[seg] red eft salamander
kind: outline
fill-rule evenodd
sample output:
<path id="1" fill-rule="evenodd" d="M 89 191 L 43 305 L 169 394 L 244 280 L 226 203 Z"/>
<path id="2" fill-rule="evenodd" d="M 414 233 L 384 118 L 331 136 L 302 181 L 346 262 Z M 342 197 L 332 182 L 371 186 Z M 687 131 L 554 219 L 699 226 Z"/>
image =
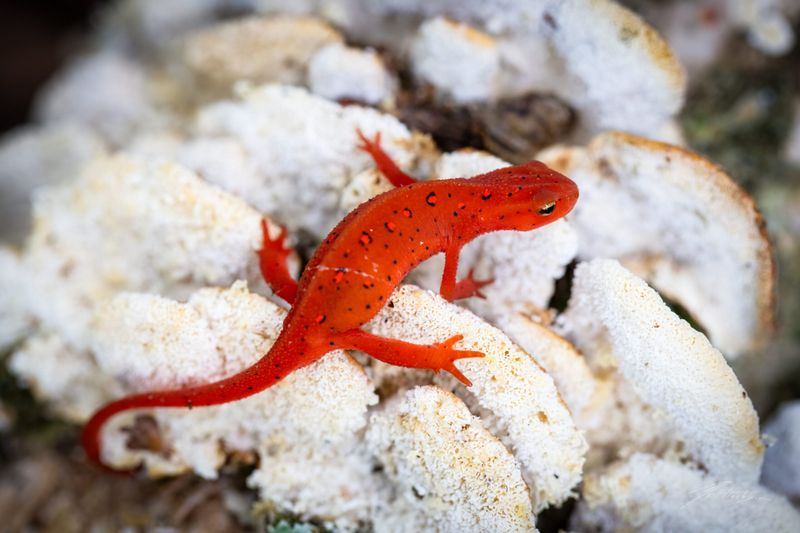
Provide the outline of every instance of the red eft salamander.
<path id="1" fill-rule="evenodd" d="M 373 318 L 412 268 L 437 253 L 445 252 L 445 265 L 439 293 L 448 300 L 479 294 L 478 289 L 489 281 L 476 281 L 471 277 L 456 283 L 459 252 L 464 245 L 481 234 L 501 230 L 529 231 L 567 215 L 578 199 L 578 188 L 571 180 L 536 161 L 500 169 L 473 177 L 419 182 L 402 172 L 380 148 L 380 137 L 368 141 L 359 131 L 362 147 L 396 188 L 366 201 L 346 216 L 320 245 L 296 283 L 286 269 L 285 230 L 275 241 L 270 238 L 263 222 L 264 246 L 259 253 L 262 273 L 278 295 L 293 304 L 271 349 L 254 365 L 230 377 L 213 383 L 180 389 L 136 394 L 111 402 L 94 414 L 83 430 L 82 443 L 87 455 L 100 465 L 99 432 L 106 421 L 119 412 L 136 408 L 159 407 L 195 407 L 222 404 L 251 396 L 279 382 L 291 372 L 315 362 L 333 349 L 357 349 L 389 364 L 440 371 L 444 369 L 469 386 L 470 382 L 453 364 L 459 358 L 484 356 L 480 352 L 455 350 L 452 346 L 463 337 L 459 334 L 440 343 L 421 345 L 376 336 L 359 329 Z"/>

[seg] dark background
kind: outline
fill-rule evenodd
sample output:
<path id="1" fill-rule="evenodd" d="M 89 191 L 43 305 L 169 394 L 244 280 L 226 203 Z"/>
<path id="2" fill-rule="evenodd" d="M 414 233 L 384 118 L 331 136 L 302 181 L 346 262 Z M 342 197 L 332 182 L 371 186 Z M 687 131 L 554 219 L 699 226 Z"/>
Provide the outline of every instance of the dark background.
<path id="1" fill-rule="evenodd" d="M 0 5 L 0 134 L 27 121 L 30 114 L 30 108 L 37 91 L 74 50 L 80 46 L 80 38 L 89 30 L 98 8 L 107 3 L 107 0 L 1 0 Z"/>

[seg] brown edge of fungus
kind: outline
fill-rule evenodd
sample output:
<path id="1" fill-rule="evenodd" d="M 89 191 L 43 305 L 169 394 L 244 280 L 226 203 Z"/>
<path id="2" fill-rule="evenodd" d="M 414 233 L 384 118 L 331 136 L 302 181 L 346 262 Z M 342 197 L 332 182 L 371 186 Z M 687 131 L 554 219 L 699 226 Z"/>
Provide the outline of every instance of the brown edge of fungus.
<path id="1" fill-rule="evenodd" d="M 768 337 L 776 330 L 777 290 L 777 271 L 773 247 L 767 229 L 765 219 L 756 205 L 753 197 L 720 166 L 692 151 L 682 147 L 618 131 L 613 131 L 603 135 L 607 137 L 640 149 L 667 154 L 677 154 L 682 158 L 689 160 L 707 172 L 708 179 L 713 180 L 714 185 L 735 204 L 740 207 L 745 215 L 754 221 L 764 246 L 757 249 L 758 268 L 757 273 L 758 284 L 757 297 L 757 335 L 751 350 L 763 345 Z"/>

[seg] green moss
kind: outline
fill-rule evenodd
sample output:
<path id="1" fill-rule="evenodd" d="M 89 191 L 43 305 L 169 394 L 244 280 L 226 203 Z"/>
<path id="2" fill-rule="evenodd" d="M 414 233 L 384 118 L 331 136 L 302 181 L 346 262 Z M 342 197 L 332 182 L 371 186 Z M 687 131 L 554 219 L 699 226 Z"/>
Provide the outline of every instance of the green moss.
<path id="1" fill-rule="evenodd" d="M 272 502 L 266 501 L 260 501 L 255 504 L 253 508 L 253 516 L 256 521 L 264 525 L 264 529 L 269 533 L 332 533 L 336 531 L 321 521 L 317 520 L 304 521 L 298 516 L 278 509 Z"/>
<path id="2" fill-rule="evenodd" d="M 763 180 L 787 180 L 798 171 L 783 160 L 781 152 L 793 124 L 794 116 L 793 96 L 797 82 L 794 57 L 772 58 L 758 54 L 749 48 L 742 48 L 741 43 L 733 42 L 727 57 L 700 78 L 690 92 L 681 119 L 689 145 L 724 167 L 732 176 L 750 190 L 756 189 Z"/>
<path id="3" fill-rule="evenodd" d="M 273 525 L 267 527 L 267 533 L 317 533 L 320 531 L 317 527 L 310 524 L 290 521 L 282 519 Z"/>
<path id="4" fill-rule="evenodd" d="M 28 388 L 21 386 L 15 377 L 9 370 L 5 362 L 7 358 L 7 354 L 0 358 L 0 401 L 13 411 L 13 426 L 12 430 L 14 434 L 33 440 L 44 445 L 55 445 L 63 440 L 66 434 L 71 434 L 76 430 L 73 426 L 49 416 L 45 405 L 35 399 Z"/>

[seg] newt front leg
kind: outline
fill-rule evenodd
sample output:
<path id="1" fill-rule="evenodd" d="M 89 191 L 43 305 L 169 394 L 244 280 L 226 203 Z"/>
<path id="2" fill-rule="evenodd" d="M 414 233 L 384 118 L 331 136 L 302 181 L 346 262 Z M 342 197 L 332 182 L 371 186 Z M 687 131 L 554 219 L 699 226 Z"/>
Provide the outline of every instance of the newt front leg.
<path id="1" fill-rule="evenodd" d="M 484 296 L 479 290 L 494 281 L 493 279 L 483 280 L 474 280 L 474 270 L 471 270 L 465 279 L 457 282 L 456 278 L 461 247 L 450 247 L 445 252 L 445 264 L 440 289 L 440 295 L 447 300 L 450 301 L 476 296 L 483 298 Z"/>
<path id="2" fill-rule="evenodd" d="M 361 142 L 358 147 L 370 155 L 381 173 L 396 187 L 400 187 L 417 182 L 414 178 L 402 171 L 386 152 L 381 148 L 380 143 L 381 136 L 380 132 L 376 133 L 372 140 L 368 139 L 358 128 L 356 131 Z"/>
<path id="3" fill-rule="evenodd" d="M 467 277 L 457 282 L 454 291 L 453 300 L 463 299 L 471 297 L 486 298 L 480 289 L 494 282 L 493 278 L 482 280 L 476 280 L 474 277 L 474 269 L 471 269 L 467 275 Z"/>

